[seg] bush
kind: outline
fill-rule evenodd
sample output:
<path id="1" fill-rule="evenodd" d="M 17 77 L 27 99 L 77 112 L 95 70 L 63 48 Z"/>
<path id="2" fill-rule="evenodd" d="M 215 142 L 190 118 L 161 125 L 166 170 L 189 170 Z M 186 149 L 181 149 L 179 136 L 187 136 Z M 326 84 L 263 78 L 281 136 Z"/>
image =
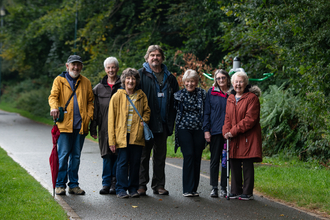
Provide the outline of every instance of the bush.
<path id="1" fill-rule="evenodd" d="M 36 116 L 50 119 L 49 112 L 48 97 L 50 94 L 50 86 L 48 89 L 47 86 L 50 83 L 45 80 L 40 79 L 34 80 L 29 79 L 20 82 L 15 85 L 8 86 L 5 90 L 3 95 L 1 96 L 1 100 L 7 103 L 10 103 L 12 107 L 21 109 L 27 111 Z"/>
<path id="2" fill-rule="evenodd" d="M 329 127 L 330 123 L 326 120 L 327 110 L 326 97 L 321 92 L 309 93 L 304 97 L 296 96 L 292 90 L 292 89 L 283 90 L 283 84 L 280 88 L 274 85 L 270 87 L 270 91 L 265 93 L 261 99 L 261 123 L 263 139 L 263 151 L 265 155 L 270 156 L 278 154 L 282 152 L 298 156 L 303 160 L 310 160 L 317 159 L 321 162 L 327 162 L 330 155 L 330 146 L 329 148 L 330 135 L 327 128 Z"/>
<path id="3" fill-rule="evenodd" d="M 49 112 L 50 108 L 48 104 L 48 97 L 50 93 L 50 89 L 46 88 L 41 88 L 39 89 L 31 90 L 31 91 L 23 93 L 19 97 L 16 102 L 16 107 L 30 112 L 31 114 L 42 117 L 46 118 L 50 118 Z"/>

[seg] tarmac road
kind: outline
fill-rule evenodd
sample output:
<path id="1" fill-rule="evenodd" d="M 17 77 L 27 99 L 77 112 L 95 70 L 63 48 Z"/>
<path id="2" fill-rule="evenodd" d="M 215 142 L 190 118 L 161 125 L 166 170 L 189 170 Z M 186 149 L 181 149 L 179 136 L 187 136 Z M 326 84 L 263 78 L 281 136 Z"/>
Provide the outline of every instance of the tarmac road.
<path id="1" fill-rule="evenodd" d="M 274 202 L 262 197 L 255 196 L 255 200 L 247 201 L 232 200 L 228 201 L 224 198 L 212 198 L 209 196 L 210 190 L 208 168 L 209 170 L 209 161 L 202 161 L 201 179 L 199 187 L 200 197 L 187 198 L 182 196 L 182 169 L 181 171 L 182 160 L 178 159 L 167 159 L 166 171 L 166 188 L 171 192 L 169 196 L 154 195 L 151 190 L 147 190 L 147 196 L 138 198 L 119 199 L 114 195 L 100 195 L 99 191 L 102 187 L 101 182 L 102 162 L 97 143 L 86 139 L 82 153 L 79 175 L 80 181 L 80 187 L 86 191 L 86 195 L 82 196 L 77 196 L 68 194 L 65 196 L 56 196 L 55 198 L 67 211 L 71 219 L 168 219 L 241 219 L 302 219 L 306 220 L 315 219 L 325 219 L 309 213 L 308 213 Z M 50 169 L 48 160 L 52 147 L 51 132 L 51 126 L 38 123 L 14 113 L 5 112 L 0 110 L 0 146 L 17 162 L 23 167 L 43 185 L 47 189 L 52 193 L 52 187 Z"/>

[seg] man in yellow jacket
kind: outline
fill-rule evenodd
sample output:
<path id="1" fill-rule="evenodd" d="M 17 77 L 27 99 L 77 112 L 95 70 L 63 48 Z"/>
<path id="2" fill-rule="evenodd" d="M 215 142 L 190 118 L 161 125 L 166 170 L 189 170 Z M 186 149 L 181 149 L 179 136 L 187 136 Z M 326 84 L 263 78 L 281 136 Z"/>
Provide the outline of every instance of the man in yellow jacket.
<path id="1" fill-rule="evenodd" d="M 94 96 L 92 90 L 91 82 L 85 77 L 80 74 L 83 67 L 83 63 L 81 57 L 77 55 L 70 55 L 66 64 L 67 71 L 63 72 L 55 78 L 49 98 L 49 103 L 51 110 L 50 114 L 55 121 L 59 116 L 59 107 L 64 107 L 69 100 L 66 110 L 64 113 L 64 118 L 62 122 L 56 122 L 61 133 L 58 142 L 59 169 L 58 176 L 56 183 L 56 189 L 55 191 L 57 195 L 65 195 L 66 193 L 65 189 L 69 177 L 69 194 L 84 195 L 86 192 L 79 187 L 78 178 L 78 174 L 81 152 L 85 138 L 88 133 L 88 125 L 93 116 L 94 105 L 93 104 Z M 72 93 L 74 94 L 70 100 L 70 97 Z M 76 87 L 75 93 L 73 92 Z"/>

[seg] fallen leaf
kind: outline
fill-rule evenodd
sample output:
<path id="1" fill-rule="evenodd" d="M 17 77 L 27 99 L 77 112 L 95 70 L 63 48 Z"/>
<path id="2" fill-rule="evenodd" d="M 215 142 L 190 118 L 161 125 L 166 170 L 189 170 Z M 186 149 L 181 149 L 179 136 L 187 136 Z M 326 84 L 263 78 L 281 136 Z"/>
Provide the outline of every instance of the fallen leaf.
<path id="1" fill-rule="evenodd" d="M 133 208 L 137 208 L 139 206 L 132 206 Z"/>

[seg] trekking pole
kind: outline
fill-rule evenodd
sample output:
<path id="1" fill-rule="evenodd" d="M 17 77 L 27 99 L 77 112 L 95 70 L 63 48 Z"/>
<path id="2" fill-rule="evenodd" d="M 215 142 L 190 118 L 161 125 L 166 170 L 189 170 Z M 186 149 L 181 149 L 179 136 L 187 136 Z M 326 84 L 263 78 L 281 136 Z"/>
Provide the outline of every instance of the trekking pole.
<path id="1" fill-rule="evenodd" d="M 227 164 L 227 200 L 230 200 L 229 195 L 229 171 L 230 173 L 229 169 L 230 171 L 229 166 L 229 137 L 227 140 L 227 150 L 226 148 L 227 152 L 227 162 L 226 160 Z"/>

